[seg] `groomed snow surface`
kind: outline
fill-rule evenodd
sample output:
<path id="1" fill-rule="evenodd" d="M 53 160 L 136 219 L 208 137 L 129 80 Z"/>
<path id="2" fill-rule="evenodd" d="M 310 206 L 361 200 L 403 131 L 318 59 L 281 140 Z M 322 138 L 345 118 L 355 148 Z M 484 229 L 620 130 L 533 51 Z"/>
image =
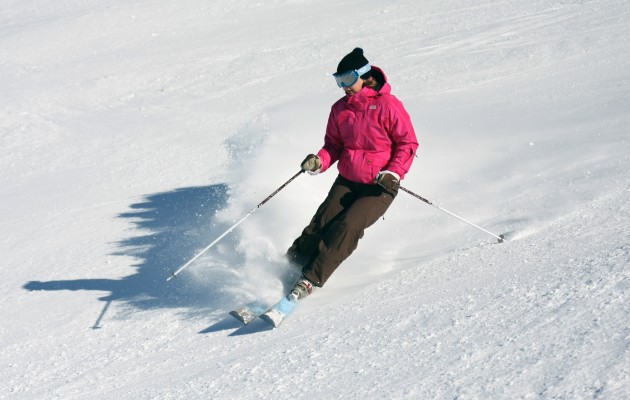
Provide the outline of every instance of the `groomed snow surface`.
<path id="1" fill-rule="evenodd" d="M 629 399 L 630 390 L 630 2 L 614 0 L 403 0 L 397 1 L 307 0 L 237 1 L 5 0 L 0 10 L 0 246 L 3 274 L 0 283 L 0 399 Z M 505 244 L 401 192 L 384 219 L 369 229 L 352 257 L 278 329 L 270 330 L 261 320 L 243 328 L 226 313 L 256 296 L 276 301 L 290 280 L 281 256 L 310 219 L 336 175 L 335 171 L 296 179 L 173 281 L 166 278 L 296 173 L 304 156 L 321 148 L 329 106 L 342 95 L 330 75 L 341 57 L 360 45 L 371 62 L 383 68 L 413 120 L 422 147 L 403 186 L 509 240 Z"/>

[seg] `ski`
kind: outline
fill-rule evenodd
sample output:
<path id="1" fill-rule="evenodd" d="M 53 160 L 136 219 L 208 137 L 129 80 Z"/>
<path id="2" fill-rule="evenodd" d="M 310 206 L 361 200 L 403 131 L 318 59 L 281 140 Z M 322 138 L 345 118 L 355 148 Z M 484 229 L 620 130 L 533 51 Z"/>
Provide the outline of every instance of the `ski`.
<path id="1" fill-rule="evenodd" d="M 293 311 L 297 304 L 299 300 L 290 300 L 287 295 L 280 300 L 280 301 L 270 308 L 267 311 L 260 315 L 260 318 L 271 325 L 275 328 L 279 327 L 285 318 Z"/>
<path id="2" fill-rule="evenodd" d="M 260 316 L 268 310 L 269 310 L 269 306 L 265 303 L 258 299 L 256 299 L 233 311 L 230 311 L 229 314 L 243 323 L 247 325 L 255 319 Z"/>

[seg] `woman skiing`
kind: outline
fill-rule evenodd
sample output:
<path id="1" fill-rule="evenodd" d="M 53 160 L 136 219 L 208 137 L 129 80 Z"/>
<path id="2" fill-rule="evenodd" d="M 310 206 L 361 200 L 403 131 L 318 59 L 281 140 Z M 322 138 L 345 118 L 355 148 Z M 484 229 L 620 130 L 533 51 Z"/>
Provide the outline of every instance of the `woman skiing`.
<path id="1" fill-rule="evenodd" d="M 317 210 L 311 221 L 287 252 L 288 259 L 302 268 L 302 275 L 287 298 L 296 301 L 311 293 L 314 286 L 322 287 L 334 271 L 356 248 L 366 229 L 383 216 L 397 194 L 400 183 L 412 164 L 418 145 L 416 136 L 409 116 L 401 102 L 390 93 L 391 88 L 383 71 L 377 67 L 371 66 L 360 48 L 356 48 L 340 61 L 334 76 L 338 86 L 344 90 L 345 95 L 332 106 L 327 125 L 323 146 L 317 154 L 309 154 L 301 164 L 301 168 L 311 174 L 323 173 L 337 161 L 339 174 L 326 198 Z"/>

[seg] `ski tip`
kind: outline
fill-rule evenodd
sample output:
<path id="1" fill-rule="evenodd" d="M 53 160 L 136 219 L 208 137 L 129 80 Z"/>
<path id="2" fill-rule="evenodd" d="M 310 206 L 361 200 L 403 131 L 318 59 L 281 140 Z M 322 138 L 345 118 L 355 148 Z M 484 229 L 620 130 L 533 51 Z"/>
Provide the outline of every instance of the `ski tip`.
<path id="1" fill-rule="evenodd" d="M 246 324 L 248 324 L 247 323 L 243 317 L 237 312 L 235 311 L 230 311 L 229 314 L 231 316 L 243 323 Z"/>

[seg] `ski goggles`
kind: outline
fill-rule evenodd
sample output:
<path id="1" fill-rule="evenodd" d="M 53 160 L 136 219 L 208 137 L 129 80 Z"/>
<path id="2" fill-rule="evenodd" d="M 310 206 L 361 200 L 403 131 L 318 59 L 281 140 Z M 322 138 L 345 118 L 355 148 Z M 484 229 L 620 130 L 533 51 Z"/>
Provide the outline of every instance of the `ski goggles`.
<path id="1" fill-rule="evenodd" d="M 371 70 L 370 64 L 366 64 L 366 65 L 357 70 L 353 70 L 341 73 L 337 73 L 333 74 L 337 84 L 341 88 L 346 88 L 351 86 L 355 84 L 358 80 L 360 76 L 366 73 Z"/>

